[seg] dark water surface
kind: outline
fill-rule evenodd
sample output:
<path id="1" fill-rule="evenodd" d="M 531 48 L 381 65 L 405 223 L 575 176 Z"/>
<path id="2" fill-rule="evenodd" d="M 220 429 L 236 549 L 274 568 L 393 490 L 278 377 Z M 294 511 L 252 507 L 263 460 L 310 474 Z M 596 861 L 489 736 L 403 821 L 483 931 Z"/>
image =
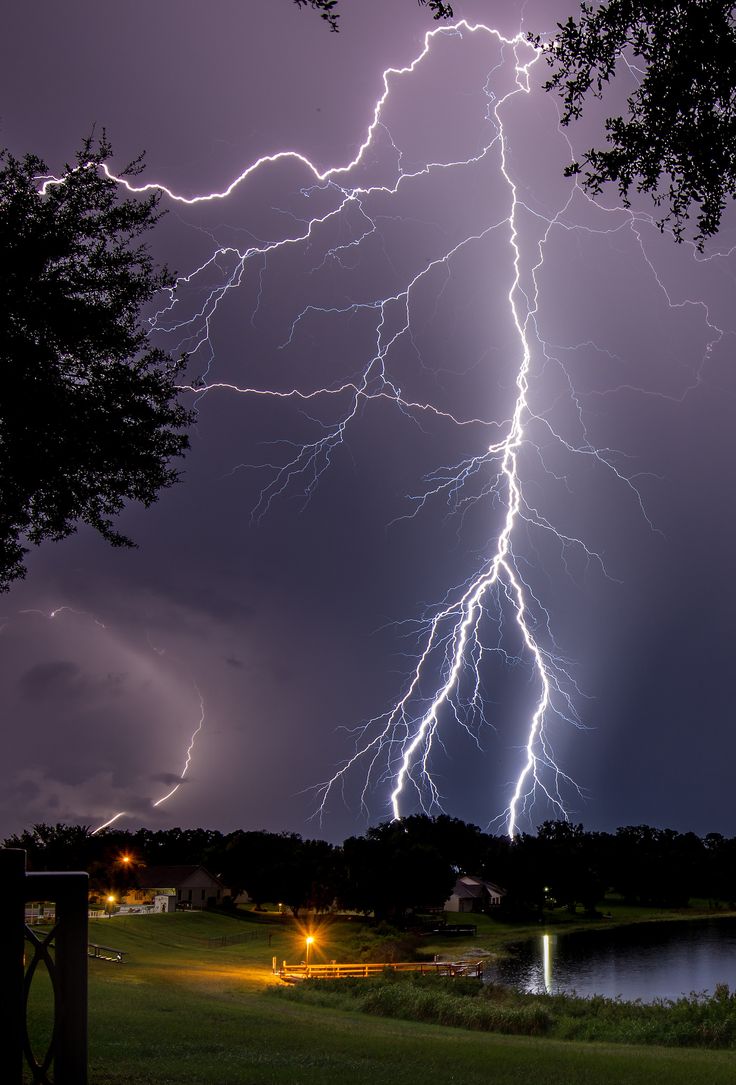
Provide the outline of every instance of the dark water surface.
<path id="1" fill-rule="evenodd" d="M 714 919 L 705 921 L 639 925 L 610 930 L 559 935 L 549 934 L 510 946 L 513 956 L 486 967 L 485 981 L 503 983 L 527 992 L 574 992 L 582 996 L 597 994 L 633 1000 L 673 999 L 692 992 L 712 992 L 719 982 L 736 988 L 736 919 Z"/>

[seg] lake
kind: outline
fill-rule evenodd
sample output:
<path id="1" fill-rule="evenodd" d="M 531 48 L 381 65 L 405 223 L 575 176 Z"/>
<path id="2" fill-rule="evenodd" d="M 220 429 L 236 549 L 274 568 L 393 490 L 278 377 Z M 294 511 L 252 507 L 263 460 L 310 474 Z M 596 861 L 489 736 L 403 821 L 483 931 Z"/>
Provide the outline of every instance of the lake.
<path id="1" fill-rule="evenodd" d="M 649 1001 L 659 998 L 675 999 L 691 992 L 713 991 L 717 983 L 727 983 L 732 990 L 736 985 L 736 919 L 714 919 L 703 921 L 642 924 L 605 931 L 590 931 L 560 935 L 543 933 L 537 938 L 511 945 L 512 956 L 487 965 L 483 978 L 488 982 L 499 982 L 527 992 L 574 992 L 581 996 L 601 995 Z"/>

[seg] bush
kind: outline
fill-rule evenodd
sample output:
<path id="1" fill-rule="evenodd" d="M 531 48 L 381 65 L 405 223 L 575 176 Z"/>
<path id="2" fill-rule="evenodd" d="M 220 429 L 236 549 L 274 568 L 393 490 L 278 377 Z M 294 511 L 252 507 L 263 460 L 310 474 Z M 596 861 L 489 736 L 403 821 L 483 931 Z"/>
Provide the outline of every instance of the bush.
<path id="1" fill-rule="evenodd" d="M 459 977 L 454 979 L 425 974 L 388 972 L 381 977 L 307 981 L 295 989 L 279 989 L 282 996 L 340 1008 L 359 1009 L 369 1014 L 514 1035 L 538 1036 L 547 1035 L 562 1039 L 697 1047 L 736 1048 L 736 994 L 720 984 L 712 996 L 694 993 L 675 1001 L 629 1002 L 597 996 L 587 999 L 569 995 L 525 995 L 508 988 Z"/>

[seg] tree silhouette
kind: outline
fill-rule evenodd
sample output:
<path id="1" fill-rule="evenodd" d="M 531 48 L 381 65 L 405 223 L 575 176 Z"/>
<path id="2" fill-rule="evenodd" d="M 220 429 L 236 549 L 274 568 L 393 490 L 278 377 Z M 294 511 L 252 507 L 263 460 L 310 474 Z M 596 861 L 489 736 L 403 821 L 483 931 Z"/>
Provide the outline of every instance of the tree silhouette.
<path id="1" fill-rule="evenodd" d="M 190 414 L 176 402 L 176 376 L 182 366 L 163 351 L 149 348 L 141 319 L 142 308 L 173 280 L 167 269 L 156 267 L 140 238 L 156 223 L 158 198 L 120 199 L 119 186 L 99 169 L 112 150 L 104 135 L 98 144 L 85 140 L 73 167 L 67 167 L 62 181 L 41 186 L 47 167 L 32 154 L 21 161 L 4 152 L 0 154 L 0 368 L 2 379 L 0 428 L 0 591 L 24 574 L 25 543 L 62 539 L 75 532 L 78 522 L 89 524 L 114 546 L 133 546 L 132 542 L 113 528 L 112 519 L 129 500 L 151 505 L 160 490 L 177 480 L 169 460 L 182 454 L 189 443 L 181 430 L 190 420 Z M 140 159 L 125 171 L 133 175 L 141 170 Z"/>
<path id="2" fill-rule="evenodd" d="M 609 117 L 605 122 L 607 149 L 592 148 L 567 167 L 566 175 L 579 175 L 585 191 L 597 196 L 607 182 L 614 182 L 626 207 L 632 190 L 651 194 L 658 212 L 660 229 L 670 228 L 677 242 L 684 240 L 692 205 L 697 206 L 694 240 L 701 250 L 705 239 L 718 231 L 726 201 L 736 195 L 736 34 L 731 3 L 720 0 L 688 0 L 682 3 L 659 0 L 610 0 L 595 6 L 582 2 L 580 16 L 558 25 L 560 31 L 550 42 L 531 35 L 532 43 L 543 49 L 554 72 L 544 89 L 557 91 L 563 100 L 563 125 L 581 116 L 588 95 L 602 98 L 609 82 L 626 66 L 636 81 L 636 88 L 627 100 L 628 116 Z"/>

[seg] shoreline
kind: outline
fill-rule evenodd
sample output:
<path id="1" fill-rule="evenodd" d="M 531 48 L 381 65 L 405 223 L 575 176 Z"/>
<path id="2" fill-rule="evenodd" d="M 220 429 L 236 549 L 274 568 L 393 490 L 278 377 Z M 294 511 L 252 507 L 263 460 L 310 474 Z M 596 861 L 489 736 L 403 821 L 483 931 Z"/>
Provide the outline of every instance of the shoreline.
<path id="1" fill-rule="evenodd" d="M 630 906 L 608 902 L 609 908 L 620 908 L 624 914 L 616 915 L 615 910 L 598 918 L 579 916 L 570 916 L 560 913 L 552 920 L 548 914 L 535 923 L 527 922 L 515 926 L 486 915 L 472 915 L 472 921 L 479 927 L 475 936 L 460 940 L 451 947 L 436 941 L 426 945 L 426 952 L 443 957 L 451 956 L 454 949 L 456 956 L 470 956 L 475 949 L 485 957 L 500 959 L 514 955 L 509 948 L 515 944 L 529 941 L 544 934 L 553 935 L 605 932 L 629 927 L 672 924 L 723 919 L 736 919 L 736 909 L 692 906 L 673 910 L 642 906 Z"/>

